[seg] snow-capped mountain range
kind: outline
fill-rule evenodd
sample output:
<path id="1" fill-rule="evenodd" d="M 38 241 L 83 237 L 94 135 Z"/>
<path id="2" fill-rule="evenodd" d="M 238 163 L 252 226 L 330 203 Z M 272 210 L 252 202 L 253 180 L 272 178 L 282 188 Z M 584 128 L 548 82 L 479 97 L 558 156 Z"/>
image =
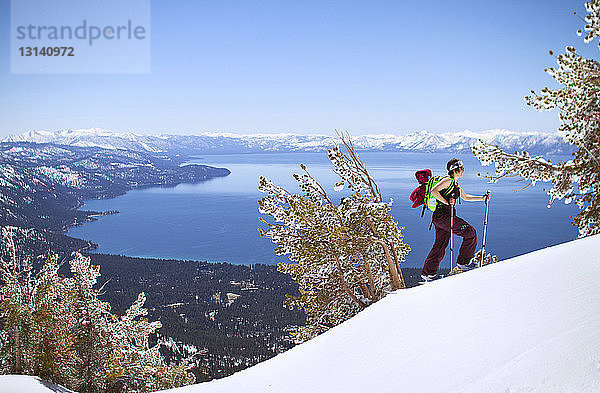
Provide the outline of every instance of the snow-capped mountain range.
<path id="1" fill-rule="evenodd" d="M 200 133 L 196 135 L 144 135 L 130 132 L 122 133 L 96 128 L 89 129 L 68 129 L 56 131 L 29 131 L 23 134 L 9 136 L 1 141 L 6 142 L 29 142 L 112 149 L 121 149 L 171 154 L 236 153 L 301 151 L 310 152 L 323 151 L 335 145 L 339 141 L 335 135 L 269 134 Z M 470 152 L 470 146 L 480 139 L 509 151 L 526 150 L 533 154 L 563 154 L 572 152 L 570 146 L 566 144 L 558 133 L 522 132 L 497 129 L 480 132 L 467 131 L 437 134 L 426 131 L 418 131 L 402 135 L 379 134 L 352 136 L 352 140 L 358 150 L 381 151 L 462 152 Z"/>

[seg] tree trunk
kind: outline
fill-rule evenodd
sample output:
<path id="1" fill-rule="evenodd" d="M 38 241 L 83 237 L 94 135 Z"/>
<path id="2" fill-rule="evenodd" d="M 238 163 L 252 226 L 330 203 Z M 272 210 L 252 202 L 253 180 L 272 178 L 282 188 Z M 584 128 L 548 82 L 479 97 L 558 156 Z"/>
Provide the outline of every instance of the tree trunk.
<path id="1" fill-rule="evenodd" d="M 358 304 L 361 308 L 365 308 L 366 306 L 361 300 L 357 298 L 347 284 L 344 278 L 343 273 L 340 262 L 338 257 L 335 253 L 334 255 L 339 272 L 340 278 L 341 283 L 344 290 L 351 298 L 354 302 Z"/>
<path id="2" fill-rule="evenodd" d="M 348 286 L 343 277 L 343 273 L 340 273 L 340 278 L 344 291 L 351 297 L 354 302 L 358 304 L 361 308 L 365 308 L 366 306 L 361 300 L 357 298 Z"/>
<path id="3" fill-rule="evenodd" d="M 361 290 L 365 298 L 371 298 L 371 292 L 366 284 L 362 283 L 361 284 Z"/>
<path id="4" fill-rule="evenodd" d="M 366 270 L 367 270 L 367 274 L 369 283 L 369 286 L 371 290 L 371 295 L 369 298 L 372 300 L 374 300 L 376 292 L 376 290 L 373 278 L 371 269 L 369 261 L 368 263 L 365 258 L 363 258 Z"/>
<path id="5" fill-rule="evenodd" d="M 399 273 L 399 267 L 397 270 L 396 264 L 392 258 L 389 251 L 387 244 L 380 239 L 376 239 L 377 242 L 380 243 L 384 251 L 389 271 L 392 290 L 404 288 L 403 280 L 400 280 Z M 378 237 L 378 234 L 374 225 L 368 218 L 366 220 L 374 236 Z"/>
<path id="6" fill-rule="evenodd" d="M 401 283 L 401 287 L 402 289 L 406 288 L 406 286 L 401 269 L 399 265 L 399 263 L 396 251 L 394 245 L 392 244 L 391 246 L 392 252 L 397 270 Z"/>
<path id="7" fill-rule="evenodd" d="M 383 241 L 379 241 L 382 246 L 388 263 L 388 267 L 390 274 L 392 290 L 395 290 L 403 288 L 402 282 L 399 277 L 398 270 L 396 269 L 396 265 L 393 260 L 391 256 L 387 245 Z"/>
<path id="8" fill-rule="evenodd" d="M 22 355 L 21 351 L 20 332 L 20 327 L 17 325 L 15 328 L 15 347 L 14 351 L 15 359 L 15 374 L 22 374 L 23 370 L 22 369 Z"/>

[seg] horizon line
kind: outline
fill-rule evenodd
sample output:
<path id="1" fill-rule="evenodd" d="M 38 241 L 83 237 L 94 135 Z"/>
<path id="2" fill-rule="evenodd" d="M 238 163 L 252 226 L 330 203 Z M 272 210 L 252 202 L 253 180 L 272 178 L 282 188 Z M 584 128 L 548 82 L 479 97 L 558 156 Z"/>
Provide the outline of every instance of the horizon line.
<path id="1" fill-rule="evenodd" d="M 1 139 L 0 141 L 5 141 L 10 138 L 17 137 L 22 137 L 34 133 L 41 133 L 49 135 L 56 135 L 61 133 L 74 132 L 103 132 L 115 135 L 130 135 L 146 137 L 187 136 L 201 136 L 216 137 L 220 136 L 229 137 L 261 137 L 284 136 L 306 136 L 332 138 L 336 138 L 335 129 L 333 134 L 292 132 L 267 132 L 263 131 L 255 133 L 250 133 L 226 131 L 209 131 L 177 133 L 172 131 L 162 132 L 150 131 L 147 133 L 132 130 L 122 131 L 116 131 L 112 129 L 95 127 L 88 128 L 65 128 L 52 130 L 36 129 L 31 129 L 21 133 L 12 133 Z M 516 134 L 534 134 L 555 135 L 560 134 L 558 130 L 550 131 L 528 130 L 515 130 L 500 128 L 491 128 L 477 131 L 467 129 L 456 131 L 448 131 L 436 132 L 424 129 L 420 129 L 398 133 L 383 132 L 381 133 L 351 133 L 347 131 L 350 137 L 400 137 L 415 134 L 426 133 L 436 135 L 444 135 L 465 133 L 468 134 L 482 134 L 494 132 L 497 133 L 502 132 Z"/>

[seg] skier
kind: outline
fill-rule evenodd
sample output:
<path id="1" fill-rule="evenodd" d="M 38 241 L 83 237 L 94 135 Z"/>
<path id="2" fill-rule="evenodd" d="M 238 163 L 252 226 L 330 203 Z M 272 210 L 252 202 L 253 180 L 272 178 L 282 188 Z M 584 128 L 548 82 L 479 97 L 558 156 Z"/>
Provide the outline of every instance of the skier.
<path id="1" fill-rule="evenodd" d="M 462 177 L 464 173 L 464 167 L 463 162 L 455 158 L 447 163 L 448 175 L 441 180 L 432 188 L 431 193 L 437 200 L 436 208 L 433 213 L 432 222 L 435 227 L 435 242 L 425 261 L 421 274 L 422 279 L 427 282 L 438 278 L 437 271 L 440 263 L 443 258 L 451 236 L 451 209 L 453 209 L 453 233 L 463 237 L 457 263 L 463 272 L 477 267 L 477 263 L 473 259 L 477 241 L 476 231 L 472 226 L 462 219 L 456 216 L 454 204 L 459 197 L 467 201 L 488 201 L 491 195 L 475 196 L 467 194 L 457 183 L 457 179 Z"/>

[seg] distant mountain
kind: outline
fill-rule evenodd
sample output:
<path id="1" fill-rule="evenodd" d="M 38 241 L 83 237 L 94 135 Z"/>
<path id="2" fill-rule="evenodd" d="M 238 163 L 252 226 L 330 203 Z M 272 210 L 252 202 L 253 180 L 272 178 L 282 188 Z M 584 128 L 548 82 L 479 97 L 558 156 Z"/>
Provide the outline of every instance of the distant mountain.
<path id="1" fill-rule="evenodd" d="M 337 143 L 337 138 L 331 135 L 269 134 L 246 135 L 227 133 L 201 133 L 197 135 L 143 135 L 132 133 L 120 133 L 96 128 L 75 130 L 69 129 L 57 131 L 30 131 L 20 135 L 11 135 L 2 141 L 7 142 L 25 142 L 48 143 L 73 146 L 140 151 L 173 155 L 187 155 L 213 153 L 238 153 L 304 151 L 309 152 L 324 151 Z M 353 136 L 352 140 L 358 150 L 365 151 L 407 151 L 430 152 L 453 152 L 462 153 L 470 151 L 470 146 L 480 139 L 498 146 L 508 151 L 527 150 L 533 154 L 564 154 L 572 152 L 571 146 L 565 143 L 560 135 L 538 132 L 518 132 L 506 130 L 490 130 L 482 132 L 474 132 L 466 130 L 462 132 L 438 134 L 425 131 L 419 131 L 400 136 L 386 134 Z"/>

